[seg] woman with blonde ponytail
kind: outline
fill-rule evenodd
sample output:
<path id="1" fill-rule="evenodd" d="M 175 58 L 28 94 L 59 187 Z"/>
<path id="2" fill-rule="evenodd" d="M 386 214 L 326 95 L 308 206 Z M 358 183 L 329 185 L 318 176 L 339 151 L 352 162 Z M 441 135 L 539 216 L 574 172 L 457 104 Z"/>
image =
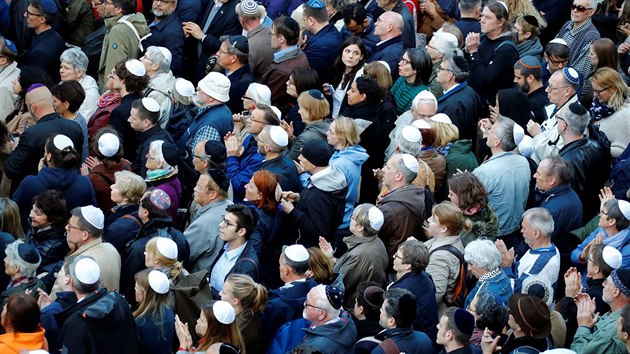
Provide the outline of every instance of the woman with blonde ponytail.
<path id="1" fill-rule="evenodd" d="M 255 282 L 250 276 L 242 274 L 232 274 L 226 278 L 223 290 L 219 294 L 222 300 L 231 304 L 234 308 L 236 315 L 236 321 L 244 343 L 244 351 L 248 354 L 253 354 L 264 353 L 264 349 L 261 345 L 259 339 L 262 334 L 260 315 L 264 309 L 267 299 L 267 291 L 264 286 Z"/>
<path id="2" fill-rule="evenodd" d="M 177 260 L 177 244 L 171 239 L 164 237 L 153 237 L 147 242 L 145 250 L 145 266 L 150 269 L 159 270 L 166 274 L 172 284 L 178 281 L 180 276 L 184 276 L 188 273 L 183 267 L 182 263 Z"/>

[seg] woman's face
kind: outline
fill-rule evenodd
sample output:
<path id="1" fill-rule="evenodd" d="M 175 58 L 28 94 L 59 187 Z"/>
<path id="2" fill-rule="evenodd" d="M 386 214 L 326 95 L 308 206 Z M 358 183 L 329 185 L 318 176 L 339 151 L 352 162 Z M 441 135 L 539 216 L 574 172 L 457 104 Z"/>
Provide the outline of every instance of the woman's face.
<path id="1" fill-rule="evenodd" d="M 39 228 L 44 227 L 50 225 L 50 223 L 46 215 L 45 215 L 34 203 L 30 212 L 29 217 L 31 221 L 31 226 L 35 228 Z"/>
<path id="2" fill-rule="evenodd" d="M 604 103 L 608 103 L 612 97 L 613 89 L 612 87 L 607 87 L 600 84 L 595 81 L 592 81 L 592 84 L 593 96 L 599 100 L 599 102 Z"/>
<path id="3" fill-rule="evenodd" d="M 144 291 L 138 283 L 136 281 L 134 289 L 135 291 L 135 301 L 138 303 L 142 302 L 144 298 Z"/>
<path id="4" fill-rule="evenodd" d="M 343 49 L 342 56 L 342 61 L 347 68 L 353 68 L 363 59 L 364 55 L 356 44 L 351 44 Z"/>
<path id="5" fill-rule="evenodd" d="M 481 15 L 480 24 L 481 28 L 481 32 L 485 34 L 493 34 L 501 31 L 501 27 L 504 21 L 500 21 L 492 11 L 486 6 L 483 10 Z"/>
<path id="6" fill-rule="evenodd" d="M 292 97 L 297 98 L 298 96 L 293 76 L 290 76 L 286 83 L 287 87 L 286 92 Z"/>
<path id="7" fill-rule="evenodd" d="M 356 82 L 354 80 L 350 88 L 347 93 L 347 100 L 349 105 L 355 105 L 361 102 L 361 96 L 362 96 L 358 89 Z"/>
<path id="8" fill-rule="evenodd" d="M 203 337 L 206 332 L 208 327 L 208 323 L 206 317 L 203 312 L 203 310 L 202 310 L 198 319 L 196 323 L 195 330 L 197 334 L 201 337 Z"/>
<path id="9" fill-rule="evenodd" d="M 479 278 L 483 275 L 487 273 L 487 270 L 483 268 L 476 266 L 474 263 L 468 262 L 469 268 L 475 277 Z"/>
<path id="10" fill-rule="evenodd" d="M 233 288 L 230 282 L 227 280 L 224 284 L 223 290 L 219 293 L 220 299 L 229 303 L 234 306 L 237 302 L 233 294 Z"/>
<path id="11" fill-rule="evenodd" d="M 151 153 L 149 149 L 149 151 L 146 155 L 146 160 L 145 167 L 149 170 L 155 170 L 160 168 L 159 164 L 155 158 Z"/>
<path id="12" fill-rule="evenodd" d="M 415 80 L 416 70 L 412 68 L 412 66 L 409 60 L 410 60 L 408 52 L 405 52 L 402 57 L 402 58 L 399 63 L 399 74 L 400 76 L 405 78 L 409 81 L 413 81 Z"/>
<path id="13" fill-rule="evenodd" d="M 153 253 L 145 250 L 144 254 L 145 258 L 145 267 L 153 269 L 156 267 L 157 263 Z"/>
<path id="14" fill-rule="evenodd" d="M 336 130 L 336 123 L 334 120 L 330 125 L 326 135 L 328 144 L 329 144 L 334 147 L 337 147 L 341 142 L 341 141 L 335 132 Z"/>
<path id="15" fill-rule="evenodd" d="M 62 115 L 68 111 L 68 106 L 67 102 L 64 102 L 62 101 L 58 98 L 54 96 L 53 97 L 53 103 L 55 111 L 61 115 Z"/>
<path id="16" fill-rule="evenodd" d="M 300 115 L 303 122 L 305 123 L 309 122 L 310 115 L 308 111 L 302 106 L 298 104 L 299 109 L 298 112 Z"/>
<path id="17" fill-rule="evenodd" d="M 13 89 L 13 93 L 17 95 L 19 94 L 22 89 L 19 81 L 19 77 L 17 78 L 16 78 L 12 81 Z"/>
<path id="18" fill-rule="evenodd" d="M 74 67 L 68 63 L 64 61 L 62 61 L 60 65 L 60 77 L 62 81 L 74 80 L 78 80 L 77 81 L 81 79 L 81 75 L 79 75 L 74 71 Z"/>
<path id="19" fill-rule="evenodd" d="M 4 259 L 5 274 L 11 277 L 16 274 L 16 267 L 11 265 L 10 265 L 8 256 L 7 258 L 6 256 Z"/>
<path id="20" fill-rule="evenodd" d="M 596 68 L 598 65 L 598 57 L 594 50 L 592 45 L 591 44 L 588 55 L 591 61 L 593 67 Z"/>
<path id="21" fill-rule="evenodd" d="M 458 207 L 460 207 L 459 203 L 459 199 L 456 193 L 454 192 L 449 188 L 448 199 L 449 197 L 450 201 Z"/>
<path id="22" fill-rule="evenodd" d="M 121 193 L 118 186 L 117 187 L 117 183 L 115 183 L 111 185 L 110 199 L 115 203 L 119 205 L 125 203 L 126 201 L 121 195 Z"/>
<path id="23" fill-rule="evenodd" d="M 428 225 L 429 234 L 432 236 L 436 237 L 442 235 L 444 231 L 442 225 L 440 225 L 438 216 L 434 214 L 432 216 L 427 219 Z"/>
<path id="24" fill-rule="evenodd" d="M 249 201 L 254 202 L 260 200 L 262 196 L 260 192 L 256 186 L 253 177 L 252 177 L 249 182 L 245 185 L 245 198 Z"/>

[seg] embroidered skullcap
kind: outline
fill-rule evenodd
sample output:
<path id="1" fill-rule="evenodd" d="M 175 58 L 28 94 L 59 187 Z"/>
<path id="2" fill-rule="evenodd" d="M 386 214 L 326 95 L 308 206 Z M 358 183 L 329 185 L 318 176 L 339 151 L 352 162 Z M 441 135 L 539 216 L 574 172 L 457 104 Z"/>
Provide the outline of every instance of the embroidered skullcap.
<path id="1" fill-rule="evenodd" d="M 630 220 L 630 202 L 623 200 L 619 200 L 618 203 L 619 208 L 622 213 L 626 219 Z"/>
<path id="2" fill-rule="evenodd" d="M 579 85 L 580 78 L 578 73 L 574 68 L 570 67 L 563 67 L 562 72 L 567 81 L 574 85 Z"/>
<path id="3" fill-rule="evenodd" d="M 283 252 L 286 258 L 292 261 L 297 262 L 306 262 L 309 258 L 309 254 L 307 250 L 303 245 L 299 244 L 292 245 L 283 247 Z"/>
<path id="4" fill-rule="evenodd" d="M 338 310 L 341 308 L 343 301 L 343 296 L 344 298 L 343 292 L 336 287 L 334 286 L 327 285 L 326 287 L 325 285 L 325 291 L 326 297 L 328 301 L 332 306 L 334 309 Z"/>
<path id="5" fill-rule="evenodd" d="M 215 317 L 219 322 L 223 324 L 228 325 L 234 322 L 236 316 L 235 311 L 231 304 L 225 301 L 219 300 L 214 303 L 212 309 L 213 309 L 213 313 Z"/>
<path id="6" fill-rule="evenodd" d="M 525 131 L 524 130 L 520 125 L 516 124 L 514 124 L 513 133 L 513 137 L 516 145 L 518 145 L 522 140 L 525 135 Z"/>
<path id="7" fill-rule="evenodd" d="M 413 156 L 409 154 L 402 154 L 402 159 L 405 166 L 408 169 L 417 174 L 419 166 L 417 159 Z"/>
<path id="8" fill-rule="evenodd" d="M 175 89 L 181 96 L 186 97 L 190 97 L 194 96 L 195 92 L 195 88 L 191 81 L 181 78 L 177 78 L 175 82 Z"/>
<path id="9" fill-rule="evenodd" d="M 159 49 L 161 53 L 165 58 L 169 64 L 169 66 L 172 61 L 172 55 L 169 49 L 166 48 L 161 46 L 157 46 L 157 49 Z"/>
<path id="10" fill-rule="evenodd" d="M 613 271 L 610 275 L 612 279 L 614 284 L 620 291 L 625 297 L 630 297 L 630 269 L 620 268 Z"/>
<path id="11" fill-rule="evenodd" d="M 90 205 L 88 206 L 81 207 L 81 214 L 84 219 L 90 224 L 101 231 L 104 227 L 104 215 L 101 209 Z"/>
<path id="12" fill-rule="evenodd" d="M 156 270 L 152 270 L 149 274 L 148 279 L 150 287 L 158 294 L 164 294 L 168 293 L 169 289 L 169 280 L 167 275 L 160 271 Z"/>
<path id="13" fill-rule="evenodd" d="M 419 131 L 415 126 L 404 126 L 401 132 L 403 138 L 407 141 L 415 143 L 421 141 L 422 137 L 422 136 Z"/>
<path id="14" fill-rule="evenodd" d="M 53 139 L 53 143 L 55 147 L 59 150 L 63 150 L 68 147 L 74 148 L 74 144 L 71 139 L 67 136 L 62 134 L 57 134 Z"/>
<path id="15" fill-rule="evenodd" d="M 443 113 L 439 113 L 429 118 L 434 121 L 447 124 L 452 124 L 452 122 L 449 116 Z"/>
<path id="16" fill-rule="evenodd" d="M 259 6 L 257 2 L 253 0 L 245 0 L 240 2 L 237 6 L 237 8 L 240 8 L 240 12 L 244 15 L 255 15 L 259 14 L 260 8 L 259 10 Z"/>
<path id="17" fill-rule="evenodd" d="M 178 254 L 178 250 L 176 242 L 169 238 L 165 237 L 156 237 L 156 247 L 159 253 L 163 256 L 169 259 L 173 260 L 177 260 Z"/>
<path id="18" fill-rule="evenodd" d="M 105 133 L 99 138 L 98 143 L 98 149 L 101 154 L 106 157 L 111 157 L 115 155 L 119 151 L 120 145 L 120 141 L 116 135 L 111 133 Z"/>
<path id="19" fill-rule="evenodd" d="M 621 267 L 623 258 L 621 252 L 617 249 L 611 246 L 605 246 L 602 251 L 602 257 L 605 263 L 609 265 L 613 269 L 617 269 Z"/>
<path id="20" fill-rule="evenodd" d="M 151 112 L 159 112 L 160 108 L 160 106 L 158 102 L 154 99 L 149 97 L 144 97 L 146 98 L 142 98 L 142 103 L 144 108 Z"/>
<path id="21" fill-rule="evenodd" d="M 154 189 L 154 190 L 150 192 L 149 198 L 149 202 L 158 209 L 161 210 L 165 210 L 171 207 L 171 200 L 167 193 L 160 189 Z"/>
<path id="22" fill-rule="evenodd" d="M 529 55 L 523 57 L 519 60 L 519 64 L 523 67 L 530 69 L 537 69 L 541 68 L 541 63 L 536 57 Z"/>
<path id="23" fill-rule="evenodd" d="M 136 59 L 132 59 L 125 62 L 125 66 L 126 68 L 132 75 L 140 77 L 144 76 L 146 74 L 146 70 L 143 63 L 140 61 Z"/>
<path id="24" fill-rule="evenodd" d="M 384 221 L 384 215 L 382 211 L 376 207 L 371 207 L 368 211 L 368 217 L 370 225 L 374 230 L 379 231 L 383 225 Z"/>
<path id="25" fill-rule="evenodd" d="M 537 276 L 530 276 L 523 281 L 522 286 L 521 293 L 529 295 L 538 297 L 549 306 L 552 306 L 553 299 L 551 295 L 552 291 L 551 284 L 545 279 L 541 277 Z"/>
<path id="26" fill-rule="evenodd" d="M 431 127 L 428 122 L 424 119 L 418 119 L 414 121 L 413 120 L 412 125 L 418 129 L 431 129 Z"/>
<path id="27" fill-rule="evenodd" d="M 80 282 L 87 285 L 91 284 L 95 284 L 99 280 L 100 276 L 100 268 L 94 259 L 90 258 L 82 258 L 76 263 L 75 268 L 75 275 Z"/>
<path id="28" fill-rule="evenodd" d="M 316 89 L 311 89 L 307 91 L 310 96 L 316 99 L 320 100 L 324 100 L 325 98 L 322 92 Z"/>
<path id="29" fill-rule="evenodd" d="M 278 126 L 271 126 L 269 132 L 271 140 L 276 144 L 282 147 L 286 147 L 288 144 L 288 135 L 286 131 L 282 128 Z"/>

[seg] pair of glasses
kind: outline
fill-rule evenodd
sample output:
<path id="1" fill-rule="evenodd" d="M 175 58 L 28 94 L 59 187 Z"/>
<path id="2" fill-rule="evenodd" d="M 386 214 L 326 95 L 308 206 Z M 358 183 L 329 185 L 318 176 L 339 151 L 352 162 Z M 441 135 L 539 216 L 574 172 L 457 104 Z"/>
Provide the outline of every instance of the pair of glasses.
<path id="1" fill-rule="evenodd" d="M 304 303 L 305 308 L 310 307 L 318 309 L 323 311 L 327 311 L 326 310 L 320 307 L 309 304 L 306 300 Z"/>
<path id="2" fill-rule="evenodd" d="M 232 226 L 237 227 L 238 229 L 238 225 L 234 223 L 232 223 L 224 218 L 223 218 L 221 222 L 220 221 L 220 225 L 225 225 L 225 227 Z"/>
<path id="3" fill-rule="evenodd" d="M 608 87 L 598 90 L 593 89 L 593 93 L 597 95 L 599 95 L 603 92 L 609 89 L 609 87 Z"/>
<path id="4" fill-rule="evenodd" d="M 593 8 L 588 8 L 581 5 L 574 5 L 575 4 L 571 5 L 571 7 L 572 10 L 577 12 L 582 13 L 586 11 L 590 10 Z"/>

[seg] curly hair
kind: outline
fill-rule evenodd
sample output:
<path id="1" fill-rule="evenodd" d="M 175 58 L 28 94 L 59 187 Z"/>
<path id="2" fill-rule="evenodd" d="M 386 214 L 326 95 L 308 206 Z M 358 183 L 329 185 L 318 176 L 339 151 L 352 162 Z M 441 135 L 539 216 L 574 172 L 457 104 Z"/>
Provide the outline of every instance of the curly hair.
<path id="1" fill-rule="evenodd" d="M 471 172 L 462 172 L 452 176 L 448 183 L 450 190 L 457 195 L 459 202 L 459 208 L 463 210 L 475 207 L 484 208 L 488 205 L 488 194 L 479 178 Z"/>

